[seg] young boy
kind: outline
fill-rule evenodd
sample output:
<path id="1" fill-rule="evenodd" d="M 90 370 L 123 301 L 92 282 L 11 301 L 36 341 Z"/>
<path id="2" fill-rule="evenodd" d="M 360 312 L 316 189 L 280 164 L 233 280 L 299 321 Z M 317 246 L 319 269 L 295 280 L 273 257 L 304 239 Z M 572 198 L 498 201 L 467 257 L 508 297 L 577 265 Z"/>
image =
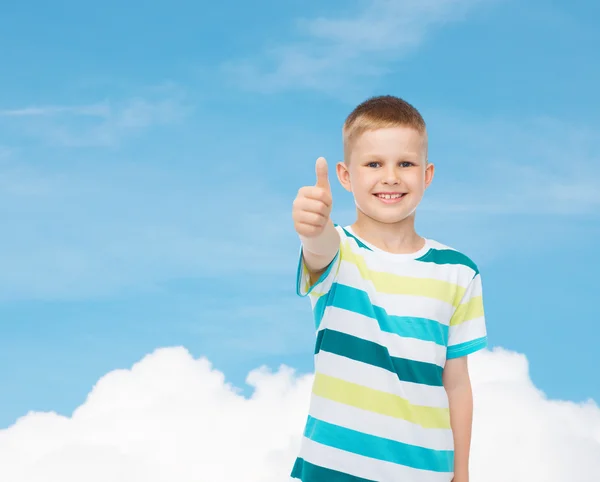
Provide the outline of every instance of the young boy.
<path id="1" fill-rule="evenodd" d="M 358 214 L 354 224 L 344 227 L 334 225 L 330 219 L 332 201 L 326 161 L 319 157 L 316 166 L 316 185 L 301 188 L 293 204 L 293 221 L 301 242 L 296 293 L 310 298 L 316 324 L 315 375 L 309 411 L 300 452 L 290 476 L 305 482 L 467 482 L 472 420 L 472 395 L 466 356 L 487 346 L 487 339 L 482 300 L 481 281 L 477 266 L 466 256 L 433 240 L 421 237 L 415 232 L 415 211 L 434 175 L 434 165 L 428 162 L 428 139 L 424 120 L 415 108 L 398 97 L 380 96 L 364 101 L 348 116 L 343 127 L 344 161 L 336 164 L 337 177 L 344 188 L 353 194 Z"/>

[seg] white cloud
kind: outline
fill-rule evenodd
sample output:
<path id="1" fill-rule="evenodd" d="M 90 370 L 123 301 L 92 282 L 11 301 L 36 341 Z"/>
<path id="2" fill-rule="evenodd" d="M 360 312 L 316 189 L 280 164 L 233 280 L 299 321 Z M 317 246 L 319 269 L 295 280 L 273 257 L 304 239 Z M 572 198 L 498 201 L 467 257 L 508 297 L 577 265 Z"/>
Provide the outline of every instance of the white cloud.
<path id="1" fill-rule="evenodd" d="M 69 418 L 52 413 L 28 413 L 7 429 L 0 431 L 0 479 L 15 482 L 169 482 L 281 482 L 286 480 L 297 451 L 307 411 L 312 375 L 299 376 L 285 366 L 274 373 L 262 368 L 251 372 L 246 380 L 255 391 L 248 399 L 237 392 L 206 359 L 193 359 L 184 348 L 159 349 L 128 370 L 116 370 L 101 378 L 83 404 Z M 577 403 L 548 399 L 531 383 L 526 357 L 497 348 L 474 355 L 470 362 L 475 402 L 471 465 L 472 482 L 596 482 L 600 470 L 600 410 L 594 402 Z"/>
<path id="2" fill-rule="evenodd" d="M 549 482 L 569 480 L 575 482 L 592 482 L 597 480 L 600 473 L 600 409 L 592 399 L 582 403 L 548 399 L 543 392 L 536 388 L 530 379 L 528 362 L 525 355 L 498 349 L 494 352 L 484 351 L 473 357 L 470 370 L 472 375 L 475 403 L 475 420 L 473 432 L 472 465 L 473 482 L 499 482 L 503 481 L 526 482 Z"/>
<path id="3" fill-rule="evenodd" d="M 481 4 L 490 3 L 496 0 L 365 0 L 354 3 L 357 8 L 347 7 L 345 15 L 333 17 L 302 18 L 297 20 L 296 27 L 299 39 L 268 48 L 263 57 L 231 61 L 223 64 L 224 72 L 249 89 L 268 92 L 292 88 L 306 88 L 324 91 L 338 95 L 341 85 L 349 89 L 356 80 L 383 75 L 387 70 L 386 63 L 391 59 L 396 60 L 421 44 L 433 28 L 447 22 L 461 20 L 469 10 Z"/>
<path id="4" fill-rule="evenodd" d="M 77 106 L 43 106 L 27 107 L 15 109 L 6 109 L 0 110 L 0 117 L 26 117 L 49 116 L 67 115 L 101 117 L 109 117 L 111 109 L 107 103 L 96 104 Z"/>
<path id="5" fill-rule="evenodd" d="M 15 482 L 61 482 L 98 481 L 125 482 L 246 481 L 275 482 L 281 480 L 297 447 L 308 400 L 310 377 L 295 378 L 294 373 L 285 367 L 275 374 L 262 370 L 253 371 L 248 377 L 248 383 L 255 388 L 253 397 L 246 399 L 225 383 L 223 375 L 213 369 L 205 359 L 193 360 L 184 349 L 166 349 L 157 351 L 129 370 L 111 372 L 99 381 L 84 404 L 68 418 L 49 413 L 32 413 L 19 420 L 13 427 L 0 432 L 0 479 Z"/>
<path id="6" fill-rule="evenodd" d="M 0 119 L 5 123 L 10 122 L 10 127 L 25 136 L 53 146 L 76 147 L 94 147 L 113 146 L 119 144 L 123 139 L 151 126 L 169 124 L 182 120 L 189 113 L 191 108 L 185 101 L 185 96 L 181 90 L 171 86 L 149 90 L 148 97 L 138 96 L 120 100 L 107 100 L 96 103 L 80 105 L 42 105 L 0 110 Z"/>

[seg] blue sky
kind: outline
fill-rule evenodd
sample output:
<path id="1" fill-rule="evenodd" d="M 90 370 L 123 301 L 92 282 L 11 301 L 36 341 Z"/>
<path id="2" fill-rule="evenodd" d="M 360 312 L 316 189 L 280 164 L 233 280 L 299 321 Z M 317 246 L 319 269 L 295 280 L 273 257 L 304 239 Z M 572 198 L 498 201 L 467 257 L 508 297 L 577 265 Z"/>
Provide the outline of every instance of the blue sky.
<path id="1" fill-rule="evenodd" d="M 430 129 L 430 154 L 437 175 L 417 216 L 420 233 L 467 252 L 481 267 L 490 344 L 526 354 L 534 384 L 551 398 L 600 401 L 600 378 L 594 368 L 600 321 L 593 307 L 598 285 L 600 218 L 599 64 L 597 60 L 599 4 L 591 1 L 559 2 L 496 0 L 385 1 L 381 0 L 198 3 L 189 1 L 109 2 L 98 4 L 29 1 L 0 7 L 0 66 L 0 221 L 4 229 L 0 242 L 0 429 L 33 409 L 70 414 L 84 399 L 99 378 L 113 369 L 126 368 L 158 347 L 183 345 L 195 356 L 205 356 L 241 389 L 249 371 L 263 364 L 276 368 L 283 363 L 307 373 L 312 367 L 312 323 L 308 304 L 293 293 L 298 247 L 290 216 L 291 203 L 300 185 L 314 182 L 314 160 L 322 154 L 333 164 L 341 157 L 341 124 L 354 105 L 370 95 L 387 93 L 404 97 L 422 110 Z M 353 222 L 352 199 L 334 184 L 334 218 L 340 224 Z"/>

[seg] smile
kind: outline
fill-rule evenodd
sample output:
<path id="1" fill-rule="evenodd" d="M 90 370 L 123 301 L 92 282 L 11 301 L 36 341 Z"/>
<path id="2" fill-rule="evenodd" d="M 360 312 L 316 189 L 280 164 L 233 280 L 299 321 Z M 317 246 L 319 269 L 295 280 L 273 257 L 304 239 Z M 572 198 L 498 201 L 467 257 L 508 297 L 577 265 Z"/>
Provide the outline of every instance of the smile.
<path id="1" fill-rule="evenodd" d="M 374 195 L 382 199 L 398 199 L 404 196 L 407 193 L 379 193 Z"/>
<path id="2" fill-rule="evenodd" d="M 403 198 L 406 194 L 407 193 L 377 193 L 373 195 L 385 202 L 396 202 Z"/>

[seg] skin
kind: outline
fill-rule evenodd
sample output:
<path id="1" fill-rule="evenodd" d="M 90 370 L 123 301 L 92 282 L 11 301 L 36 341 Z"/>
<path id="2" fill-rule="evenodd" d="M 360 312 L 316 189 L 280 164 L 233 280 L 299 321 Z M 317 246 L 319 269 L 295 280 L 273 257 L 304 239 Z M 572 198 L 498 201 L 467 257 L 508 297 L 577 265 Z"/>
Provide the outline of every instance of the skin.
<path id="1" fill-rule="evenodd" d="M 358 235 L 374 246 L 393 253 L 406 253 L 418 251 L 424 244 L 424 240 L 414 231 L 415 211 L 434 175 L 434 165 L 427 161 L 427 136 L 410 127 L 393 127 L 365 132 L 354 141 L 349 159 L 336 165 L 337 177 L 344 188 L 353 194 L 357 208 L 357 221 L 351 226 Z M 327 163 L 324 158 L 318 158 L 316 165 L 316 183 L 312 186 L 305 186 L 300 189 L 293 204 L 292 213 L 295 228 L 302 243 L 304 260 L 313 280 L 318 278 L 335 256 L 339 245 L 339 236 L 330 218 L 332 199 Z M 405 194 L 400 202 L 389 204 L 376 197 L 375 193 L 400 192 Z"/>
<path id="2" fill-rule="evenodd" d="M 347 160 L 336 165 L 336 173 L 339 181 L 345 189 L 354 195 L 358 218 L 352 226 L 357 235 L 378 248 L 393 253 L 407 253 L 416 252 L 424 246 L 424 239 L 415 232 L 415 212 L 434 176 L 434 165 L 427 161 L 427 136 L 410 127 L 394 127 L 365 132 L 354 142 Z M 315 164 L 316 184 L 300 188 L 293 204 L 292 217 L 303 248 L 303 257 L 313 284 L 332 261 L 339 247 L 340 238 L 331 221 L 332 198 L 326 160 L 320 157 Z M 473 401 L 466 357 L 447 360 L 443 373 L 443 383 L 448 395 L 450 415 L 455 447 L 455 472 L 453 482 L 469 482 L 468 470 L 471 435 Z M 404 193 L 402 199 L 397 202 L 385 202 L 376 196 L 381 193 Z"/>
<path id="3" fill-rule="evenodd" d="M 472 431 L 473 409 L 473 399 L 472 390 L 468 368 L 468 356 L 447 360 L 443 373 L 443 384 L 449 400 L 450 419 L 454 443 L 454 475 L 453 482 L 469 482 L 469 461 Z"/>
<path id="4" fill-rule="evenodd" d="M 328 170 L 325 158 L 319 158 L 316 163 L 316 173 L 317 179 L 314 186 L 305 186 L 300 188 L 292 206 L 292 216 L 295 229 L 301 240 L 304 261 L 310 273 L 311 282 L 316 281 L 320 275 L 332 261 L 339 247 L 340 237 L 330 218 L 332 199 L 330 184 L 328 178 Z"/>
<path id="5" fill-rule="evenodd" d="M 365 132 L 355 142 L 346 161 L 337 164 L 337 175 L 340 182 L 345 189 L 353 194 L 357 210 L 357 218 L 352 227 L 356 234 L 380 249 L 394 253 L 408 253 L 417 251 L 424 246 L 424 240 L 415 232 L 415 212 L 434 176 L 434 165 L 427 162 L 427 136 L 410 127 L 394 127 Z M 386 203 L 374 195 L 380 193 L 399 193 L 406 193 L 401 200 L 392 204 Z"/>

